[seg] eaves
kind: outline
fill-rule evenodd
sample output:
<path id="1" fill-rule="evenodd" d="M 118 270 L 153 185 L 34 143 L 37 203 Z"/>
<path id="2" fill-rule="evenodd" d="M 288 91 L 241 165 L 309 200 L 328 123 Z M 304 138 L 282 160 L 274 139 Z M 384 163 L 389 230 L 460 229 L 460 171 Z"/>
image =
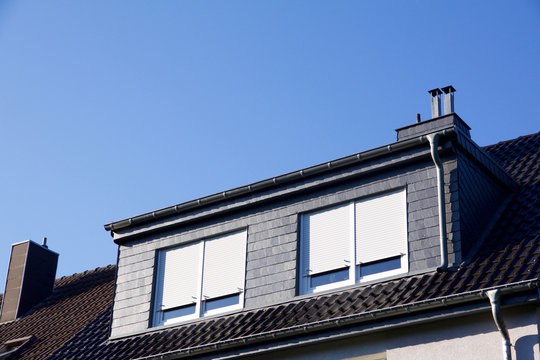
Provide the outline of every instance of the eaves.
<path id="1" fill-rule="evenodd" d="M 221 214 L 268 201 L 273 201 L 282 197 L 302 192 L 311 191 L 316 187 L 320 187 L 355 177 L 363 176 L 379 171 L 430 158 L 429 146 L 417 149 L 429 143 L 427 137 L 423 135 L 416 138 L 401 141 L 293 172 L 190 201 L 115 222 L 104 225 L 105 229 L 109 231 L 117 244 L 123 243 L 127 240 L 140 235 L 163 230 L 191 221 L 195 218 L 200 219 L 217 213 Z M 451 127 L 437 132 L 443 139 L 455 138 L 455 129 Z M 395 159 L 387 161 L 375 161 L 389 156 L 400 154 Z M 447 151 L 451 149 L 451 144 L 442 142 L 441 149 Z M 366 164 L 354 171 L 348 171 L 352 165 Z M 324 175 L 324 179 L 317 181 L 310 181 L 316 177 Z"/>
<path id="2" fill-rule="evenodd" d="M 429 143 L 426 135 L 404 140 L 296 171 L 186 202 L 104 225 L 105 229 L 109 231 L 118 245 L 134 237 L 157 231 L 161 232 L 169 228 L 218 214 L 223 214 L 249 206 L 275 200 L 301 192 L 311 191 L 316 188 L 355 177 L 365 176 L 374 172 L 396 167 L 429 158 L 429 147 L 422 147 Z M 453 146 L 447 139 L 457 140 L 453 143 L 479 164 L 496 180 L 512 190 L 517 188 L 516 182 L 481 148 L 471 140 L 459 127 L 452 126 L 435 132 L 443 139 L 440 146 L 442 151 L 451 151 Z M 354 166 L 356 171 L 347 171 Z M 393 160 L 383 161 L 393 156 Z M 458 116 L 453 114 L 446 116 Z M 312 181 L 316 178 L 321 180 Z"/>
<path id="3" fill-rule="evenodd" d="M 538 304 L 540 279 L 529 280 L 432 299 L 334 318 L 253 335 L 249 335 L 225 341 L 219 341 L 212 343 L 144 357 L 137 358 L 136 360 L 166 360 L 196 357 L 212 354 L 211 359 L 219 359 L 236 358 L 258 354 L 265 352 L 329 341 L 407 326 L 486 311 L 490 310 L 490 305 L 486 295 L 489 290 L 499 289 L 506 300 L 504 306 L 511 306 L 530 304 Z"/>

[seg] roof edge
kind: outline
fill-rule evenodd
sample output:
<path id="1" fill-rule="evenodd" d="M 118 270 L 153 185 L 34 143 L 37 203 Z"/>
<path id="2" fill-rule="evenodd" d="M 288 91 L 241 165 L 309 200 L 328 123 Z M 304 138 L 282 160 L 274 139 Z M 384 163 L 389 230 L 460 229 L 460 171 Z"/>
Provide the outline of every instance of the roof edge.
<path id="1" fill-rule="evenodd" d="M 113 232 L 117 230 L 123 229 L 157 220 L 208 205 L 213 204 L 262 190 L 283 185 L 290 182 L 302 179 L 307 177 L 324 173 L 332 170 L 382 156 L 423 144 L 428 142 L 426 134 L 414 138 L 396 142 L 337 159 L 285 174 L 221 192 L 157 210 L 121 220 L 104 225 L 105 230 Z M 445 137 L 455 133 L 455 127 L 450 127 L 436 132 L 440 137 Z"/>
<path id="2" fill-rule="evenodd" d="M 470 126 L 454 112 L 451 112 L 451 113 L 428 119 L 420 121 L 424 124 L 427 123 L 434 122 L 443 118 L 452 116 L 458 118 L 468 130 L 471 130 Z M 418 124 L 419 123 L 414 123 L 412 124 L 400 127 L 395 129 L 396 132 L 402 130 L 417 126 Z"/>
<path id="3" fill-rule="evenodd" d="M 538 289 L 540 285 L 540 279 L 535 279 L 529 280 L 470 291 L 462 293 L 407 304 L 350 315 L 320 321 L 305 325 L 298 325 L 288 328 L 275 330 L 260 334 L 249 335 L 242 337 L 169 352 L 137 358 L 136 360 L 157 360 L 174 359 L 197 355 L 223 349 L 229 349 L 241 345 L 245 345 L 261 341 L 270 340 L 274 341 L 278 339 L 316 331 L 320 331 L 333 327 L 338 327 L 360 323 L 366 320 L 380 319 L 405 314 L 444 307 L 451 305 L 456 305 L 487 298 L 486 293 L 490 290 L 498 289 L 504 294 L 512 294 L 531 289 Z"/>
<path id="4" fill-rule="evenodd" d="M 456 131 L 459 145 L 472 156 L 490 173 L 499 181 L 510 189 L 515 190 L 519 187 L 518 183 L 513 179 L 499 163 L 485 150 L 477 144 L 461 130 L 457 128 Z"/>

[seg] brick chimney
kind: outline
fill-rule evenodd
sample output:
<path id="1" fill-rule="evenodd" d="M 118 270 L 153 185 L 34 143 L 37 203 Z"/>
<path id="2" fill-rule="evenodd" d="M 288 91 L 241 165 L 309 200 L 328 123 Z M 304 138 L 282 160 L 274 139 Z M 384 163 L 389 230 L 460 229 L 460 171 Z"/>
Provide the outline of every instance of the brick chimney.
<path id="1" fill-rule="evenodd" d="M 30 240 L 12 245 L 11 255 L 9 265 L 5 290 L 1 310 L 0 319 L 0 323 L 14 320 L 22 315 L 45 299 L 53 290 L 58 259 L 58 254 L 48 249 L 45 238 L 42 246 Z"/>

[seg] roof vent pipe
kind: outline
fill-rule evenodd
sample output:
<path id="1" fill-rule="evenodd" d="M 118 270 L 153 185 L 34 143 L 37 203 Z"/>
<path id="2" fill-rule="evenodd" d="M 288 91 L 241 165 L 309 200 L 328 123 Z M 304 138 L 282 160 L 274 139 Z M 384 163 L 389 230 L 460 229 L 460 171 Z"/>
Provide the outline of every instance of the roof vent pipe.
<path id="1" fill-rule="evenodd" d="M 442 92 L 439 88 L 436 88 L 428 91 L 432 97 L 431 102 L 432 118 L 436 118 L 441 116 L 441 99 L 440 94 L 441 96 Z"/>
<path id="2" fill-rule="evenodd" d="M 455 88 L 451 85 L 444 87 L 441 89 L 444 93 L 444 114 L 446 115 L 452 113 L 454 113 L 454 96 Z"/>

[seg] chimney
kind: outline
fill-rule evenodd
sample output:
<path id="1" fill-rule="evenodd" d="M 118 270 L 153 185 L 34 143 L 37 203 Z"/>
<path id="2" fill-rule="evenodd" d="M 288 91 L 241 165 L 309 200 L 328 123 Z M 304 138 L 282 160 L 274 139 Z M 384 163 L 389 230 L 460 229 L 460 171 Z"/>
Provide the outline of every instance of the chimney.
<path id="1" fill-rule="evenodd" d="M 421 121 L 420 114 L 416 115 L 416 123 L 396 129 L 397 135 L 397 141 L 401 141 L 436 132 L 444 129 L 453 128 L 459 129 L 460 133 L 470 138 L 470 128 L 454 111 L 454 93 L 456 90 L 450 85 L 441 89 L 437 88 L 429 91 L 431 97 L 432 119 Z M 441 114 L 441 95 L 444 91 L 444 105 L 445 115 Z"/>
<path id="2" fill-rule="evenodd" d="M 440 94 L 441 96 L 442 92 L 438 87 L 434 89 L 428 91 L 432 97 L 431 102 L 432 118 L 435 118 L 441 116 L 441 99 Z"/>
<path id="3" fill-rule="evenodd" d="M 447 86 L 441 89 L 444 93 L 444 114 L 447 115 L 451 113 L 454 113 L 454 94 L 455 90 L 452 85 Z"/>
<path id="4" fill-rule="evenodd" d="M 58 259 L 58 254 L 48 249 L 46 246 L 40 245 L 30 240 L 12 245 L 11 255 L 9 265 L 5 290 L 1 310 L 0 319 L 0 323 L 14 320 L 19 317 L 46 298 L 53 290 Z"/>

